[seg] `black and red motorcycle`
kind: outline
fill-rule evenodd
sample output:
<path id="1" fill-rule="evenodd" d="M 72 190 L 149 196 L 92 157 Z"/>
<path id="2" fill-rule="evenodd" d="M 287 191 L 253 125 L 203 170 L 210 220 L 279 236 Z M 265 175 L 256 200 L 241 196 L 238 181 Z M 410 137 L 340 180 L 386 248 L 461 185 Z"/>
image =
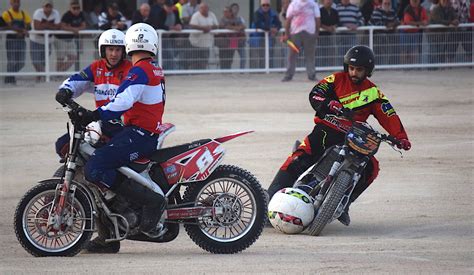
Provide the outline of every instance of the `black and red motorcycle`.
<path id="1" fill-rule="evenodd" d="M 243 132 L 213 139 L 204 139 L 181 145 L 157 150 L 149 159 L 135 162 L 118 169 L 120 173 L 150 189 L 149 191 L 161 193 L 169 202 L 160 222 L 163 226 L 159 234 L 151 237 L 140 232 L 139 228 L 142 206 L 135 204 L 124 197 L 86 181 L 83 175 L 83 167 L 98 145 L 94 143 L 88 134 L 95 130 L 84 127 L 70 115 L 72 125 L 69 130 L 71 138 L 69 151 L 64 166 L 56 172 L 56 177 L 44 180 L 32 188 L 21 198 L 14 215 L 14 226 L 17 239 L 27 252 L 35 256 L 73 256 L 80 252 L 90 240 L 97 227 L 97 221 L 104 225 L 112 237 L 106 242 L 129 240 L 152 242 L 169 242 L 176 238 L 179 232 L 179 225 L 183 224 L 187 233 L 194 242 L 203 249 L 212 253 L 236 253 L 244 250 L 254 243 L 262 233 L 266 211 L 265 195 L 257 179 L 249 172 L 236 166 L 220 164 L 225 152 L 222 143 L 251 132 Z M 161 125 L 158 149 L 162 147 L 164 138 L 175 129 L 174 125 L 166 123 Z M 81 106 L 70 100 L 65 109 L 71 114 Z"/>

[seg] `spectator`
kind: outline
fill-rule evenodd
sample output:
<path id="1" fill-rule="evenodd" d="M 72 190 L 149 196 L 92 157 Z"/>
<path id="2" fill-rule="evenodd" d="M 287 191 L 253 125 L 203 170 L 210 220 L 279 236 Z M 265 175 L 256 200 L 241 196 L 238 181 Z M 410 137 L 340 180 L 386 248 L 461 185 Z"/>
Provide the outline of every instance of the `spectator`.
<path id="1" fill-rule="evenodd" d="M 150 17 L 150 13 L 151 9 L 150 5 L 147 3 L 143 3 L 143 5 L 142 3 L 137 11 L 136 10 L 132 17 L 132 24 L 141 23 L 146 23 L 153 26 L 153 23 Z"/>
<path id="2" fill-rule="evenodd" d="M 408 64 L 419 63 L 420 59 L 422 42 L 422 29 L 406 29 L 401 33 L 402 55 L 402 64 Z M 423 7 L 420 6 L 420 0 L 410 0 L 410 4 L 405 8 L 403 19 L 403 24 L 408 25 L 419 27 L 428 25 L 428 19 L 426 11 Z"/>
<path id="3" fill-rule="evenodd" d="M 444 28 L 442 29 L 435 29 L 435 33 L 431 33 L 430 37 L 432 49 L 430 63 L 445 63 L 448 56 L 451 62 L 454 57 L 455 53 L 454 45 L 457 49 L 457 43 L 451 43 L 456 40 L 456 29 L 450 28 Z M 439 0 L 439 4 L 433 9 L 432 14 L 430 21 L 431 24 L 439 24 L 451 27 L 456 27 L 460 24 L 456 12 L 450 3 L 450 0 Z"/>
<path id="4" fill-rule="evenodd" d="M 178 32 L 182 30 L 182 26 L 178 11 L 175 7 L 173 0 L 166 0 L 159 14 L 156 19 L 157 25 L 157 29 L 160 29 L 168 31 L 178 31 Z M 173 33 L 162 33 L 162 52 L 163 68 L 169 70 L 176 69 L 174 58 L 176 58 L 177 53 L 178 52 L 174 50 L 177 48 L 176 39 L 177 35 Z"/>
<path id="5" fill-rule="evenodd" d="M 391 4 L 391 0 L 382 0 L 382 6 L 374 10 L 369 23 L 375 26 L 385 26 L 388 30 L 378 30 L 374 31 L 374 44 L 375 52 L 377 56 L 377 60 L 380 60 L 380 64 L 396 64 L 398 55 L 397 48 L 398 48 L 399 36 L 394 31 L 400 23 L 397 16 L 396 12 L 392 9 Z"/>
<path id="6" fill-rule="evenodd" d="M 246 39 L 245 29 L 246 23 L 243 17 L 239 15 L 240 7 L 238 3 L 232 3 L 230 6 L 233 16 L 241 22 L 244 27 L 245 28 L 241 31 L 240 36 L 238 40 L 238 52 L 240 59 L 240 69 L 244 69 L 246 65 L 246 55 L 245 51 Z"/>
<path id="7" fill-rule="evenodd" d="M 320 21 L 320 9 L 318 4 L 311 0 L 293 0 L 290 4 L 287 11 L 287 20 L 285 26 L 285 33 L 282 38 L 282 42 L 286 42 L 290 37 L 292 41 L 299 49 L 303 49 L 306 68 L 307 76 L 310 81 L 316 81 L 315 68 L 315 47 L 321 22 Z M 286 73 L 282 81 L 291 81 L 295 73 L 296 65 L 296 60 L 298 53 L 288 47 L 288 61 Z"/>
<path id="8" fill-rule="evenodd" d="M 461 27 L 457 29 L 455 41 L 460 44 L 466 54 L 465 60 L 472 60 L 472 37 L 473 27 Z M 460 24 L 469 23 L 469 17 L 470 19 L 469 10 L 469 5 L 467 0 L 451 0 L 451 4 L 455 11 L 457 15 Z M 474 1 L 471 0 L 471 7 Z M 457 47 L 457 45 L 454 46 Z"/>
<path id="9" fill-rule="evenodd" d="M 190 28 L 202 31 L 202 33 L 190 33 L 189 40 L 193 49 L 194 53 L 191 59 L 195 60 L 191 64 L 192 68 L 197 69 L 205 69 L 208 63 L 209 55 L 210 48 L 214 45 L 214 36 L 209 32 L 214 29 L 218 28 L 218 22 L 216 17 L 213 13 L 209 11 L 209 7 L 207 3 L 202 2 L 199 6 L 199 12 L 197 12 L 191 17 L 190 24 Z"/>
<path id="10" fill-rule="evenodd" d="M 397 7 L 397 15 L 400 21 L 403 21 L 404 16 L 404 12 L 407 6 L 409 5 L 410 1 L 411 0 L 398 0 Z M 429 0 L 424 0 L 427 1 Z"/>
<path id="11" fill-rule="evenodd" d="M 113 2 L 107 6 L 107 12 L 102 12 L 99 17 L 99 20 L 98 25 L 99 29 L 103 30 L 112 29 L 110 28 L 121 30 L 125 30 L 129 27 L 128 26 L 126 22 L 127 20 L 122 14 L 119 10 L 119 9 L 118 5 L 114 2 Z"/>
<path id="12" fill-rule="evenodd" d="M 199 9 L 198 0 L 189 0 L 189 2 L 183 7 L 182 18 L 181 17 L 184 29 L 188 29 L 189 27 L 189 23 L 191 19 L 191 18 L 195 13 L 199 11 Z"/>
<path id="13" fill-rule="evenodd" d="M 223 13 L 224 13 L 219 23 L 219 28 L 235 31 L 235 33 L 227 33 L 219 35 L 219 37 L 216 37 L 216 44 L 219 48 L 219 53 L 220 69 L 230 69 L 232 64 L 234 54 L 238 49 L 239 39 L 242 35 L 242 31 L 245 29 L 245 25 L 243 23 L 240 19 L 235 17 L 230 6 L 224 8 Z"/>
<path id="14" fill-rule="evenodd" d="M 268 33 L 269 41 L 268 41 L 270 49 L 270 67 L 273 67 L 273 54 L 274 50 L 275 38 L 279 31 L 282 26 L 277 13 L 271 8 L 270 4 L 270 0 L 260 0 L 261 4 L 259 8 L 254 14 L 254 18 L 252 28 L 262 31 L 262 30 Z M 255 32 L 250 34 L 249 43 L 252 49 L 250 51 L 250 68 L 265 68 L 265 46 L 264 33 L 260 32 Z"/>
<path id="15" fill-rule="evenodd" d="M 184 5 L 187 4 L 188 0 L 178 0 L 175 5 L 176 8 L 178 12 L 180 20 L 182 19 L 182 13 Z"/>
<path id="16" fill-rule="evenodd" d="M 321 19 L 321 30 L 320 34 L 319 43 L 321 54 L 320 54 L 323 66 L 335 66 L 338 64 L 336 58 L 336 54 L 334 45 L 336 45 L 335 36 L 336 29 L 339 22 L 339 16 L 337 10 L 333 6 L 333 0 L 323 0 L 323 5 L 320 9 Z"/>
<path id="17" fill-rule="evenodd" d="M 382 0 L 367 0 L 361 7 L 360 9 L 364 20 L 365 25 L 368 25 L 374 10 L 381 8 L 382 4 Z"/>
<path id="18" fill-rule="evenodd" d="M 153 5 L 151 5 L 150 10 L 150 17 L 151 19 L 150 24 L 154 29 L 158 29 L 158 19 L 164 11 L 163 12 L 163 8 L 165 0 L 155 0 Z"/>
<path id="19" fill-rule="evenodd" d="M 10 9 L 2 13 L 2 20 L 7 24 L 7 29 L 15 31 L 15 34 L 7 34 L 6 39 L 7 63 L 7 72 L 15 73 L 21 70 L 24 66 L 25 62 L 26 46 L 25 37 L 28 33 L 28 31 L 31 21 L 30 15 L 25 11 L 20 9 L 20 0 L 10 0 Z M 4 80 L 5 84 L 16 84 L 16 80 L 15 76 L 6 76 Z"/>
<path id="20" fill-rule="evenodd" d="M 70 9 L 62 16 L 61 21 L 61 30 L 68 31 L 72 32 L 74 34 L 57 34 L 54 43 L 55 47 L 57 51 L 57 71 L 62 72 L 67 71 L 78 59 L 78 52 L 79 50 L 77 38 L 80 30 L 84 30 L 86 27 L 85 19 L 78 0 L 70 0 Z"/>
<path id="21" fill-rule="evenodd" d="M 102 12 L 102 7 L 103 7 L 101 2 L 96 2 L 94 5 L 93 10 L 89 12 L 85 12 L 84 14 L 86 22 L 86 25 L 88 29 L 92 29 L 95 30 L 99 29 L 99 25 L 98 27 L 99 21 L 99 17 Z"/>
<path id="22" fill-rule="evenodd" d="M 339 36 L 338 42 L 339 48 L 339 56 L 343 56 L 346 51 L 350 48 L 357 43 L 356 31 L 358 27 L 364 25 L 364 20 L 361 12 L 359 8 L 355 5 L 350 3 L 350 0 L 341 0 L 341 3 L 336 6 L 336 10 L 338 11 L 339 19 L 339 26 L 347 27 L 348 31 L 343 31 L 338 34 Z"/>
<path id="23" fill-rule="evenodd" d="M 55 9 L 53 9 L 53 4 L 51 0 L 43 1 L 43 7 L 35 11 L 33 15 L 32 30 L 56 30 L 60 29 L 60 25 L 61 19 L 59 12 Z M 34 67 L 37 72 L 45 72 L 45 39 L 44 35 L 38 34 L 30 34 L 30 52 L 32 63 Z M 37 76 L 36 78 L 37 82 L 42 80 L 42 76 Z M 50 48 L 48 55 L 48 57 L 51 53 L 51 48 Z"/>

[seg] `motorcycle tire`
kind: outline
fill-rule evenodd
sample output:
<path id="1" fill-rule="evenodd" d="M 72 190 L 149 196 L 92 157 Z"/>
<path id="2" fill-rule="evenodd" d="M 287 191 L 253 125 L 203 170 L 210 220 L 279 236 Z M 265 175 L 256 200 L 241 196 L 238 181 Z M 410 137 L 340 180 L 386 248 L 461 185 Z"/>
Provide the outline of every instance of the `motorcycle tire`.
<path id="1" fill-rule="evenodd" d="M 307 229 L 309 234 L 313 236 L 319 236 L 324 228 L 331 220 L 349 185 L 352 179 L 352 175 L 346 171 L 341 171 L 334 180 L 334 182 L 325 199 L 318 211 L 313 221 Z"/>
<path id="2" fill-rule="evenodd" d="M 209 252 L 217 254 L 232 254 L 240 252 L 244 250 L 254 243 L 259 237 L 263 231 L 267 209 L 264 192 L 258 181 L 252 174 L 245 170 L 235 166 L 227 165 L 220 165 L 204 182 L 191 183 L 186 190 L 184 196 L 184 202 L 194 202 L 194 206 L 212 206 L 223 209 L 223 213 L 214 215 L 213 217 L 203 217 L 191 220 L 189 224 L 184 224 L 185 229 L 190 238 L 200 247 Z"/>
<path id="3" fill-rule="evenodd" d="M 54 172 L 53 177 L 57 177 L 60 178 L 64 176 L 65 172 L 65 167 L 66 166 L 62 165 Z"/>
<path id="4" fill-rule="evenodd" d="M 14 227 L 16 236 L 21 245 L 27 252 L 36 257 L 55 256 L 73 256 L 79 253 L 91 239 L 93 232 L 85 229 L 91 228 L 91 219 L 88 219 L 91 215 L 92 210 L 89 201 L 84 193 L 79 190 L 76 190 L 73 204 L 74 216 L 71 221 L 71 225 L 62 224 L 66 227 L 59 230 L 49 229 L 46 225 L 49 220 L 49 213 L 55 194 L 56 185 L 61 181 L 58 179 L 52 179 L 39 184 L 30 189 L 21 199 L 14 213 Z"/>

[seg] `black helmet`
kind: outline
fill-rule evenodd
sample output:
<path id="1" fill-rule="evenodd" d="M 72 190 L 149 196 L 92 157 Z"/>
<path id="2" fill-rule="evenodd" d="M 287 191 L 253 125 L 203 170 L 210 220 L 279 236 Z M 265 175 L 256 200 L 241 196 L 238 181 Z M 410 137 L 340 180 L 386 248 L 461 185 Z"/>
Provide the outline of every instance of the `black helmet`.
<path id="1" fill-rule="evenodd" d="M 363 67 L 367 70 L 367 75 L 369 78 L 372 74 L 375 64 L 375 57 L 373 51 L 369 47 L 361 45 L 357 45 L 349 49 L 344 56 L 344 71 L 348 73 L 348 66 L 350 65 L 354 66 Z"/>

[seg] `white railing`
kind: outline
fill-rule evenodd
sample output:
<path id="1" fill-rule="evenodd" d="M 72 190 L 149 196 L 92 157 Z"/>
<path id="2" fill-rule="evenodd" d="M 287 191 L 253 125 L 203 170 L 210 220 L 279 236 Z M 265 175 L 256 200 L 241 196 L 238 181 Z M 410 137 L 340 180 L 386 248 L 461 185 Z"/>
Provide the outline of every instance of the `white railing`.
<path id="1" fill-rule="evenodd" d="M 356 32 L 350 35 L 347 28 L 339 27 L 334 35 L 319 37 L 316 49 L 316 71 L 338 70 L 342 68 L 342 57 L 345 51 L 354 44 L 364 44 L 374 49 L 377 58 L 377 69 L 425 68 L 473 66 L 474 36 L 473 31 L 474 23 L 460 25 L 456 28 L 449 28 L 442 25 L 429 25 L 422 28 L 424 33 L 409 33 L 405 31 L 416 28 L 403 25 L 398 27 L 396 31 L 390 32 L 383 26 L 366 26 L 358 28 Z M 286 66 L 287 46 L 279 41 L 279 37 L 270 37 L 268 32 L 252 29 L 245 29 L 245 42 L 219 48 L 215 44 L 209 49 L 209 55 L 205 54 L 203 58 L 199 57 L 200 52 L 189 44 L 187 35 L 202 32 L 195 30 L 184 30 L 180 32 L 169 32 L 158 30 L 159 43 L 157 59 L 160 65 L 164 67 L 166 74 L 228 73 L 243 72 L 261 72 L 265 73 L 285 71 Z M 11 31 L 0 31 L 0 76 L 44 76 L 48 82 L 52 76 L 65 76 L 81 69 L 89 64 L 98 57 L 96 40 L 102 31 L 98 30 L 79 31 L 78 37 L 74 39 L 74 51 L 79 57 L 73 67 L 61 72 L 54 68 L 54 57 L 59 58 L 62 52 L 57 49 L 51 42 L 54 34 L 72 34 L 65 31 L 30 31 L 30 34 L 44 34 L 44 53 L 52 52 L 51 56 L 46 55 L 44 62 L 44 71 L 37 72 L 31 64 L 31 54 L 25 54 L 25 65 L 19 72 L 7 72 L 7 64 L 6 35 L 15 33 Z M 211 34 L 233 34 L 230 30 L 212 30 Z M 297 64 L 297 71 L 305 70 L 301 55 Z M 192 65 L 198 62 L 205 62 L 204 67 L 196 69 Z M 31 53 L 28 37 L 25 52 Z M 222 40 L 230 40 L 230 38 L 215 37 L 215 41 Z M 264 37 L 256 38 L 254 33 L 260 33 Z M 168 38 L 169 35 L 177 35 L 178 37 Z M 227 66 L 223 61 L 227 58 Z M 256 41 L 261 45 L 255 45 Z"/>

